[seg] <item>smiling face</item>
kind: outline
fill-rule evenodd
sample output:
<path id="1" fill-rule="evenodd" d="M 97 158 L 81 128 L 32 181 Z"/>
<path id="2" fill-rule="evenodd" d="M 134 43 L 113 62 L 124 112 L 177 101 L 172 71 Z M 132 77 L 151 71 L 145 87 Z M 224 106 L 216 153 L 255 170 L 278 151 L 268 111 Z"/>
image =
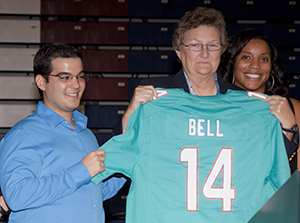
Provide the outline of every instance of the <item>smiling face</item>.
<path id="1" fill-rule="evenodd" d="M 215 75 L 217 69 L 220 63 L 221 49 L 216 51 L 208 51 L 206 46 L 203 46 L 203 49 L 199 52 L 194 52 L 190 51 L 188 47 L 181 45 L 179 50 L 175 50 L 182 63 L 184 69 L 188 77 L 191 76 L 200 75 L 204 76 L 211 75 Z M 187 45 L 192 44 L 201 44 L 205 45 L 209 43 L 221 43 L 220 38 L 220 34 L 218 30 L 214 27 L 202 25 L 196 28 L 186 31 L 185 36 L 184 34 L 183 44 Z"/>
<path id="2" fill-rule="evenodd" d="M 264 40 L 258 39 L 252 39 L 242 50 L 240 54 L 235 58 L 234 67 L 233 71 L 235 80 L 234 84 L 246 90 L 251 91 L 255 91 L 265 93 L 265 84 L 268 79 L 269 78 L 272 64 L 271 63 L 271 51 L 268 45 Z"/>
<path id="3" fill-rule="evenodd" d="M 79 106 L 82 95 L 86 85 L 84 81 L 79 81 L 74 76 L 70 82 L 65 82 L 61 81 L 59 77 L 53 76 L 49 76 L 49 82 L 47 83 L 45 79 L 41 75 L 37 75 L 37 82 L 38 86 L 43 92 L 44 104 L 53 110 L 60 115 L 65 118 L 70 116 L 75 109 Z M 82 62 L 80 58 L 57 58 L 52 60 L 52 66 L 53 70 L 50 75 L 56 75 L 60 73 L 67 73 L 76 76 L 83 72 L 83 67 Z"/>

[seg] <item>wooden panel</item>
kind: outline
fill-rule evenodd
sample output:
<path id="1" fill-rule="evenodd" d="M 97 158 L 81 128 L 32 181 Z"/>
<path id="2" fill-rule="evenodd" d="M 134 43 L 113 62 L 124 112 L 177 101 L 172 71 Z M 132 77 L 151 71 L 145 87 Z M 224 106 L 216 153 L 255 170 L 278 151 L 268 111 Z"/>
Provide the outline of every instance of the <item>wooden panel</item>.
<path id="1" fill-rule="evenodd" d="M 95 16 L 128 16 L 128 0 L 109 0 L 111 1 L 103 0 L 42 0 L 41 4 L 41 8 L 42 14 L 51 15 L 64 15 Z"/>
<path id="2" fill-rule="evenodd" d="M 290 98 L 294 98 L 298 100 L 300 100 L 300 79 L 293 79 L 288 81 L 290 81 L 288 92 L 288 95 L 286 95 Z"/>
<path id="3" fill-rule="evenodd" d="M 11 127 L 15 124 L 20 120 L 35 112 L 36 106 L 36 104 L 0 104 L 0 117 L 1 115 L 0 123 L 0 127 Z"/>
<path id="4" fill-rule="evenodd" d="M 0 13 L 3 14 L 29 14 L 31 15 L 40 14 L 41 0 L 1 0 L 0 3 Z"/>
<path id="5" fill-rule="evenodd" d="M 91 77 L 87 83 L 85 92 L 84 92 L 82 100 L 127 100 L 128 94 L 128 79 L 126 78 L 105 78 Z"/>
<path id="6" fill-rule="evenodd" d="M 78 21 L 41 21 L 41 43 L 64 42 L 72 44 L 127 44 L 128 40 L 128 24 L 125 22 L 112 22 Z"/>
<path id="7" fill-rule="evenodd" d="M 245 24 L 246 23 L 236 24 L 227 24 L 228 37 L 229 36 L 230 37 L 234 36 L 237 32 L 247 29 L 254 29 L 262 31 L 269 37 L 276 46 L 300 46 L 300 25 L 298 24 L 261 24 L 251 23 L 249 20 L 249 23 Z M 280 30 L 280 32 L 277 31 Z M 254 22 L 256 21 L 251 21 Z"/>
<path id="8" fill-rule="evenodd" d="M 33 76 L 0 76 L 0 99 L 38 99 L 40 98 L 39 93 L 35 84 Z"/>
<path id="9" fill-rule="evenodd" d="M 181 64 L 178 62 L 176 53 L 172 50 L 168 51 L 152 50 L 133 50 L 129 51 L 129 69 L 128 67 L 129 72 L 146 73 L 177 73 L 181 67 Z"/>
<path id="10" fill-rule="evenodd" d="M 282 60 L 283 68 L 284 66 L 285 73 L 298 74 L 300 73 L 300 52 L 280 52 L 280 55 Z"/>
<path id="11" fill-rule="evenodd" d="M 128 43 L 134 45 L 167 45 L 171 46 L 172 44 L 172 36 L 177 26 L 177 23 L 141 23 L 131 22 L 133 23 L 129 23 L 128 32 Z"/>
<path id="12" fill-rule="evenodd" d="M 0 67 L 1 71 L 33 71 L 33 59 L 35 55 L 38 50 L 38 48 L 0 48 Z"/>
<path id="13" fill-rule="evenodd" d="M 94 49 L 96 50 L 81 50 L 85 63 L 85 71 L 90 72 L 127 72 L 128 70 L 128 51 L 126 50 L 100 50 Z"/>
<path id="14" fill-rule="evenodd" d="M 40 21 L 38 20 L 17 20 L 1 19 L 0 22 L 0 42 L 9 43 L 39 43 L 40 41 Z"/>
<path id="15" fill-rule="evenodd" d="M 127 107 L 128 106 L 120 106 L 110 105 L 112 106 L 104 105 L 86 105 L 85 108 L 85 114 L 88 118 L 88 128 L 113 128 L 117 123 L 124 113 Z"/>

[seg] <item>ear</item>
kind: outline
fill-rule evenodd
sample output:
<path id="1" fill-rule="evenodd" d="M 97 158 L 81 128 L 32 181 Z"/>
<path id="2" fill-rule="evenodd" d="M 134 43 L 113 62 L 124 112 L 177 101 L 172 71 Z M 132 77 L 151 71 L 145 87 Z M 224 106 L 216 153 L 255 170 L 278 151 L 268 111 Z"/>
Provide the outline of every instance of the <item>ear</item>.
<path id="1" fill-rule="evenodd" d="M 46 81 L 44 77 L 43 76 L 39 74 L 39 76 L 38 74 L 35 78 L 35 82 L 38 88 L 43 91 L 45 90 L 45 85 Z"/>
<path id="2" fill-rule="evenodd" d="M 177 50 L 175 50 L 176 53 L 179 59 L 181 60 L 181 51 Z"/>

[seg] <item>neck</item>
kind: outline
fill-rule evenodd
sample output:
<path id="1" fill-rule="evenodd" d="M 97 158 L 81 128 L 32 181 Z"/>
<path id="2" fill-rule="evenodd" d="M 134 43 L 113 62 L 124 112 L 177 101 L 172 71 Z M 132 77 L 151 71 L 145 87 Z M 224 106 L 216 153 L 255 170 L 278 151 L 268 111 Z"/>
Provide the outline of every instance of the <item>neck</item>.
<path id="1" fill-rule="evenodd" d="M 232 84 L 234 84 L 239 87 L 247 91 L 257 92 L 261 93 L 265 93 L 266 89 L 265 91 L 265 86 L 262 86 L 258 88 L 253 89 L 255 88 L 249 89 L 251 88 L 245 88 L 247 87 L 243 86 L 242 85 L 235 82 Z"/>
<path id="2" fill-rule="evenodd" d="M 207 96 L 216 95 L 217 89 L 216 85 L 215 76 L 210 75 L 210 76 L 201 77 L 193 78 L 189 79 L 190 82 L 195 92 L 198 96 Z"/>
<path id="3" fill-rule="evenodd" d="M 71 126 L 73 130 L 76 130 L 75 125 L 75 121 L 72 117 L 70 124 L 71 122 Z"/>
<path id="4" fill-rule="evenodd" d="M 71 125 L 73 130 L 74 128 L 75 130 L 75 122 L 73 118 L 72 119 L 73 111 L 72 113 L 68 112 L 64 113 L 65 114 L 60 113 L 59 115 L 66 119 Z"/>

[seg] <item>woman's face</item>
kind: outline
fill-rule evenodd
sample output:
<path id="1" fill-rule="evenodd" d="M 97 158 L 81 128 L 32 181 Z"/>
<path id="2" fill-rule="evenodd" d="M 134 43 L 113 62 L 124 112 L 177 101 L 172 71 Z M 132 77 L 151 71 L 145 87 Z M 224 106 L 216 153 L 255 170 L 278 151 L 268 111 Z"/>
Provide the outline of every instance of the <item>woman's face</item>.
<path id="1" fill-rule="evenodd" d="M 265 84 L 268 79 L 270 75 L 271 67 L 271 51 L 268 45 L 264 40 L 258 39 L 252 39 L 242 50 L 240 54 L 235 58 L 233 74 L 234 74 L 235 80 L 234 84 L 246 90 L 252 91 L 256 91 L 264 93 L 265 91 Z"/>
<path id="2" fill-rule="evenodd" d="M 198 52 L 194 52 L 190 51 L 188 47 L 181 45 L 179 49 L 176 52 L 182 63 L 183 67 L 185 71 L 188 76 L 202 75 L 204 76 L 211 75 L 215 75 L 217 69 L 220 63 L 221 49 L 216 51 L 209 51 L 205 45 L 202 50 Z M 220 34 L 218 30 L 214 27 L 202 25 L 196 28 L 186 31 L 184 38 L 182 43 L 186 45 L 193 44 L 203 44 L 203 45 L 215 43 L 221 43 L 220 38 Z"/>

